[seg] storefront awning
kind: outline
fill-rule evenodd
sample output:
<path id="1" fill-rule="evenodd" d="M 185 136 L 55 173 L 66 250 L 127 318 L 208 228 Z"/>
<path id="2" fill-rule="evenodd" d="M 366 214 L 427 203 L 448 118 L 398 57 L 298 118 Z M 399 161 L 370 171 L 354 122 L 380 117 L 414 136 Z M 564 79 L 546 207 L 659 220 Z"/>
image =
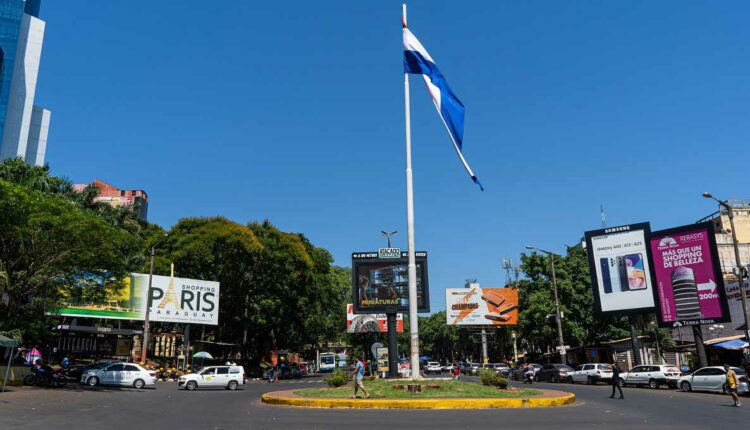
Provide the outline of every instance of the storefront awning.
<path id="1" fill-rule="evenodd" d="M 741 350 L 746 348 L 750 345 L 746 340 L 742 339 L 737 339 L 716 343 L 710 347 L 732 350 Z"/>

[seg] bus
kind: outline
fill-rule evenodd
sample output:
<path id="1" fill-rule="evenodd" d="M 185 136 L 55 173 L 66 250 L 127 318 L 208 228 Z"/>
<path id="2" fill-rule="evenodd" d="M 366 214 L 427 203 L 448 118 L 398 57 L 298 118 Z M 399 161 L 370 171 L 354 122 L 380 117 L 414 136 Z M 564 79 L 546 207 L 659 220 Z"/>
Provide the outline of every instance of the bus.
<path id="1" fill-rule="evenodd" d="M 333 372 L 336 367 L 336 354 L 332 352 L 326 352 L 320 354 L 320 361 L 319 370 L 321 373 L 326 372 Z"/>

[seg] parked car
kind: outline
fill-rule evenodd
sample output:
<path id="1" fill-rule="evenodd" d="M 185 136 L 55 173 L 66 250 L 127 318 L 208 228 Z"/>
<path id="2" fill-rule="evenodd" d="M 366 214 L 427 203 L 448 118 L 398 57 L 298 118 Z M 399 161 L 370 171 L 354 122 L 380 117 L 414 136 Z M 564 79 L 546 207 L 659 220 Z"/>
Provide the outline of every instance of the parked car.
<path id="1" fill-rule="evenodd" d="M 300 372 L 301 376 L 306 376 L 310 374 L 310 369 L 308 363 L 302 362 L 303 363 L 298 363 L 298 365 Z"/>
<path id="2" fill-rule="evenodd" d="M 467 363 L 462 370 L 462 373 L 466 375 L 477 375 L 482 364 L 478 363 Z"/>
<path id="3" fill-rule="evenodd" d="M 424 366 L 424 371 L 426 375 L 433 374 L 441 374 L 442 372 L 442 368 L 439 362 L 431 361 L 427 363 L 425 367 Z"/>
<path id="4" fill-rule="evenodd" d="M 111 385 L 132 386 L 139 389 L 147 385 L 151 385 L 155 384 L 157 379 L 156 372 L 148 370 L 137 364 L 133 363 L 114 363 L 102 368 L 96 369 L 90 369 L 81 375 L 81 382 L 90 386 L 103 385 Z"/>
<path id="5" fill-rule="evenodd" d="M 80 380 L 82 375 L 88 371 L 94 369 L 101 369 L 115 363 L 119 363 L 122 361 L 116 360 L 102 360 L 97 362 L 86 365 L 81 365 L 75 366 L 67 370 L 67 376 L 76 380 Z"/>
<path id="6" fill-rule="evenodd" d="M 573 372 L 568 373 L 567 381 L 571 383 L 584 382 L 588 384 L 594 384 L 600 382 L 611 382 L 612 380 L 613 370 L 611 364 L 599 363 L 589 363 L 587 364 L 579 365 Z"/>
<path id="7" fill-rule="evenodd" d="M 726 382 L 726 373 L 722 366 L 710 366 L 701 368 L 691 374 L 683 376 L 678 379 L 677 383 L 681 390 L 686 392 L 693 391 L 707 391 L 723 393 L 728 393 L 728 388 Z M 731 368 L 737 375 L 740 382 L 737 388 L 739 394 L 748 393 L 748 379 L 744 370 L 736 367 Z"/>
<path id="8" fill-rule="evenodd" d="M 621 386 L 631 385 L 638 386 L 646 385 L 653 389 L 659 388 L 662 385 L 666 385 L 672 388 L 676 388 L 681 375 L 680 369 L 673 365 L 643 365 L 634 367 L 627 372 L 621 373 L 619 382 Z"/>
<path id="9" fill-rule="evenodd" d="M 452 373 L 454 368 L 454 364 L 451 362 L 450 362 L 443 366 L 442 367 L 442 371 L 445 372 Z"/>
<path id="10" fill-rule="evenodd" d="M 178 387 L 183 387 L 187 390 L 191 391 L 198 388 L 221 387 L 230 390 L 236 390 L 241 384 L 245 384 L 245 373 L 242 366 L 230 365 L 232 366 L 212 366 L 206 367 L 193 374 L 187 374 L 180 377 L 178 381 Z"/>
<path id="11" fill-rule="evenodd" d="M 283 366 L 280 366 L 279 370 L 278 379 L 297 379 L 301 377 L 301 373 L 300 369 L 296 364 L 292 363 L 293 364 L 287 364 Z"/>
<path id="12" fill-rule="evenodd" d="M 575 370 L 572 367 L 565 364 L 558 364 L 545 364 L 540 370 L 535 373 L 534 379 L 538 382 L 542 382 L 547 381 L 555 383 L 568 380 L 568 376 Z"/>
<path id="13" fill-rule="evenodd" d="M 495 363 L 491 365 L 493 370 L 495 371 L 495 373 L 503 377 L 508 378 L 510 375 L 510 368 L 507 364 L 503 363 Z"/>

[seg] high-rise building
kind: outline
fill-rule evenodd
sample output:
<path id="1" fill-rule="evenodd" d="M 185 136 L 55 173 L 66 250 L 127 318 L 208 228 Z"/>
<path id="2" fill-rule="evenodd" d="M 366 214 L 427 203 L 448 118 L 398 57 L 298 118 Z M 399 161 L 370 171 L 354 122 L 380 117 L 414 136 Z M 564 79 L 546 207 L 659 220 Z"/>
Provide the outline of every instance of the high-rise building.
<path id="1" fill-rule="evenodd" d="M 40 0 L 0 0 L 0 160 L 19 157 L 33 165 L 44 165 L 50 117 L 50 111 L 34 104 L 34 100 L 45 29 L 45 22 L 39 19 Z"/>

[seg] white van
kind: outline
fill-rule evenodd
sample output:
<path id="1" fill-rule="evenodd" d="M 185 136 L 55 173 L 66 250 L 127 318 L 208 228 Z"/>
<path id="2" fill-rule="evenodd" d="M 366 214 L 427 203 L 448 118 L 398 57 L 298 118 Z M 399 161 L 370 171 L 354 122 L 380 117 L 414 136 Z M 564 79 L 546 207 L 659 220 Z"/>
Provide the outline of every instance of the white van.
<path id="1" fill-rule="evenodd" d="M 240 384 L 245 384 L 245 374 L 243 366 L 230 365 L 232 366 L 211 366 L 205 367 L 193 374 L 187 374 L 180 377 L 178 381 L 178 386 L 192 391 L 198 388 L 221 387 L 230 390 L 236 390 Z"/>

